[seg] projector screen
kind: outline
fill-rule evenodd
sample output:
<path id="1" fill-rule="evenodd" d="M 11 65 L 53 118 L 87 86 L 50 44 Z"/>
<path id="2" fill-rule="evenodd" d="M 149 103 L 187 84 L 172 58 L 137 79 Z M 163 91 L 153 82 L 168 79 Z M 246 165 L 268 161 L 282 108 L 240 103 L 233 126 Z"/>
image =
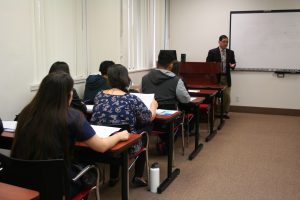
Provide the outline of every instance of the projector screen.
<path id="1" fill-rule="evenodd" d="M 300 68 L 300 10 L 274 10 L 272 11 L 232 11 L 230 14 L 230 49 L 234 50 L 237 63 L 237 69 L 243 70 L 260 71 L 276 71 L 280 70 L 285 71 L 298 71 Z"/>

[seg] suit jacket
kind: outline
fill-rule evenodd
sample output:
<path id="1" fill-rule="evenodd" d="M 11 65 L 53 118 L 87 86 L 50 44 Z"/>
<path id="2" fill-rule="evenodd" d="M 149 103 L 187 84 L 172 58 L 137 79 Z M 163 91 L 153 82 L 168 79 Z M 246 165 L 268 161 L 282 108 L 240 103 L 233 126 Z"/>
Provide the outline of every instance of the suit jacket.
<path id="1" fill-rule="evenodd" d="M 231 86 L 231 72 L 230 74 L 231 69 L 229 63 L 234 64 L 236 63 L 235 58 L 234 51 L 230 50 L 231 49 L 226 49 L 226 71 L 227 83 L 230 88 Z M 218 46 L 217 48 L 216 48 L 209 50 L 208 55 L 206 59 L 206 62 L 221 62 L 221 56 L 220 51 Z M 219 75 L 218 80 L 220 80 L 220 76 Z"/>

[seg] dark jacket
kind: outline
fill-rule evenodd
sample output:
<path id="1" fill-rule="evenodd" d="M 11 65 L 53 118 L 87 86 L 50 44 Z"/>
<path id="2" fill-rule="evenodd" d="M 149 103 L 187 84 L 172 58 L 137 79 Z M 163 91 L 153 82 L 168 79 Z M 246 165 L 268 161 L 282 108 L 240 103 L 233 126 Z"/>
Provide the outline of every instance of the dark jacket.
<path id="1" fill-rule="evenodd" d="M 4 129 L 3 126 L 1 118 L 0 119 L 0 133 L 2 133 Z"/>
<path id="2" fill-rule="evenodd" d="M 230 50 L 231 49 L 226 49 L 226 71 L 227 83 L 230 88 L 231 86 L 231 69 L 229 63 L 234 64 L 236 63 L 235 58 L 234 51 Z M 208 55 L 206 59 L 206 62 L 221 62 L 221 56 L 220 51 L 218 46 L 217 48 L 209 50 Z M 220 76 L 218 78 L 220 81 Z"/>
<path id="3" fill-rule="evenodd" d="M 85 104 L 82 101 L 78 95 L 76 90 L 73 87 L 73 98 L 71 103 L 71 107 L 72 107 L 80 111 L 84 114 L 88 113 L 87 112 L 87 109 Z"/>
<path id="4" fill-rule="evenodd" d="M 176 75 L 170 76 L 168 75 L 159 70 L 151 70 L 149 73 L 142 78 L 142 93 L 153 93 L 155 94 L 155 98 L 159 105 L 160 106 L 164 104 L 177 104 L 176 90 L 177 84 L 179 80 L 179 77 L 175 76 Z"/>
<path id="5" fill-rule="evenodd" d="M 86 81 L 85 89 L 84 94 L 84 100 L 85 102 L 93 104 L 94 103 L 94 99 L 96 95 L 99 91 L 105 90 L 110 88 L 110 87 L 108 83 L 107 79 L 102 76 L 98 74 L 99 75 L 92 75 L 88 76 L 87 80 Z"/>

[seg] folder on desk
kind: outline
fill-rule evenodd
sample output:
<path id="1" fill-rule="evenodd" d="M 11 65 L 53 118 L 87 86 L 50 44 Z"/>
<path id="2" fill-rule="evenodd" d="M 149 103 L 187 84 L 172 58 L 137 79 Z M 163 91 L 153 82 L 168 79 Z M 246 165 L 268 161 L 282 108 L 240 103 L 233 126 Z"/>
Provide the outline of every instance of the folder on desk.
<path id="1" fill-rule="evenodd" d="M 15 132 L 16 127 L 17 125 L 17 121 L 3 121 L 3 125 L 4 131 L 11 132 Z"/>
<path id="2" fill-rule="evenodd" d="M 116 127 L 103 126 L 95 125 L 91 125 L 92 127 L 95 131 L 97 135 L 101 138 L 106 138 L 110 136 L 114 133 L 119 131 L 121 129 Z"/>
<path id="3" fill-rule="evenodd" d="M 176 110 L 171 110 L 161 109 L 157 109 L 156 112 L 157 115 L 165 116 L 169 116 L 172 115 L 178 111 Z"/>

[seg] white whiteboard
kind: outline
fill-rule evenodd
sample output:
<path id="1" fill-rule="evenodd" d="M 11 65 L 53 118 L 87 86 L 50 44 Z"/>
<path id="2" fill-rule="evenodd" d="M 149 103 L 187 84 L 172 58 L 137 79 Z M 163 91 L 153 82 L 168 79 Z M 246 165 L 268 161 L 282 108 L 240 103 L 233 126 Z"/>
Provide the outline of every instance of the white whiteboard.
<path id="1" fill-rule="evenodd" d="M 237 64 L 237 69 L 265 71 L 288 70 L 292 71 L 300 69 L 300 10 L 295 10 L 291 11 L 257 11 L 241 12 L 235 11 L 231 12 L 230 35 L 230 48 L 235 51 L 235 53 Z"/>

